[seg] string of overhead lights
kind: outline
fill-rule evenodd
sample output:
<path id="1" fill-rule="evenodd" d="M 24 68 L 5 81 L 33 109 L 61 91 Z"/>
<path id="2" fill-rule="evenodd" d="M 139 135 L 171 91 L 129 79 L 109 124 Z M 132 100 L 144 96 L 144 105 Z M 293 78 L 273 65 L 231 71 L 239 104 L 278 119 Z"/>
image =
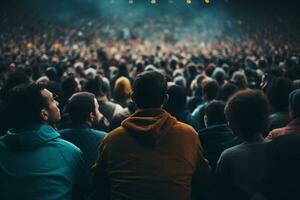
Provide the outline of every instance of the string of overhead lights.
<path id="1" fill-rule="evenodd" d="M 152 4 L 155 4 L 159 1 L 157 0 L 150 0 L 151 5 Z M 185 0 L 187 4 L 192 4 L 192 1 L 194 0 Z M 135 0 L 128 0 L 129 5 L 130 4 L 133 4 Z M 209 4 L 210 2 L 210 0 L 203 0 L 205 4 Z M 169 3 L 174 3 L 174 0 L 169 0 Z"/>

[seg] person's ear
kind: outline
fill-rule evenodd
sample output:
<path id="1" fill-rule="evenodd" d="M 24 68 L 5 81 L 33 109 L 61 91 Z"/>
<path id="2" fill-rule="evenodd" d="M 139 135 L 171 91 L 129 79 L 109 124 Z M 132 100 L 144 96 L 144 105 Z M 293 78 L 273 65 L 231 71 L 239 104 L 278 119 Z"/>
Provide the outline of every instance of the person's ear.
<path id="1" fill-rule="evenodd" d="M 162 107 L 164 107 L 166 105 L 169 99 L 169 96 L 170 95 L 166 94 L 165 93 L 163 102 Z"/>
<path id="2" fill-rule="evenodd" d="M 46 109 L 42 109 L 40 113 L 40 116 L 43 121 L 48 121 L 49 117 L 49 114 L 47 110 Z"/>
<path id="3" fill-rule="evenodd" d="M 92 112 L 90 112 L 88 116 L 88 121 L 93 122 L 94 121 L 96 117 L 94 113 Z"/>
<path id="4" fill-rule="evenodd" d="M 232 126 L 230 122 L 228 121 L 227 122 L 227 126 L 231 129 L 233 128 L 230 126 Z"/>
<path id="5" fill-rule="evenodd" d="M 204 122 L 206 127 L 208 127 L 208 118 L 206 114 L 204 116 Z"/>

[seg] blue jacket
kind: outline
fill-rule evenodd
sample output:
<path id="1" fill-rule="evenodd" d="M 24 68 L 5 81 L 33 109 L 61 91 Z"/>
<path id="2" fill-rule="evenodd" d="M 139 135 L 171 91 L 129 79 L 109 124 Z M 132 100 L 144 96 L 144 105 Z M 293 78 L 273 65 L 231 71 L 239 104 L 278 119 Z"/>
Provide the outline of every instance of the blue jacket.
<path id="1" fill-rule="evenodd" d="M 212 125 L 207 128 L 203 129 L 198 132 L 200 139 L 201 143 L 203 146 L 204 152 L 204 156 L 208 159 L 213 170 L 215 170 L 217 162 L 222 152 L 226 149 L 236 145 L 240 144 L 240 141 L 237 136 L 234 135 L 232 131 L 227 125 L 228 124 L 214 124 L 216 125 Z"/>
<path id="2" fill-rule="evenodd" d="M 198 122 L 192 115 L 188 110 L 184 110 L 183 112 L 177 114 L 173 114 L 174 117 L 179 121 L 187 124 L 191 126 L 197 131 L 199 130 L 199 124 Z"/>
<path id="3" fill-rule="evenodd" d="M 68 200 L 72 198 L 73 191 L 73 199 L 81 199 L 82 194 L 89 191 L 90 183 L 86 177 L 87 169 L 83 159 L 81 151 L 76 147 L 70 143 L 60 138 L 60 136 L 50 125 L 34 125 L 18 131 L 12 130 L 8 131 L 4 136 L 0 138 L 0 192 L 1 200 L 15 200 L 26 199 L 34 200 L 38 199 L 49 200 Z"/>
<path id="4" fill-rule="evenodd" d="M 206 107 L 208 103 L 206 102 L 202 104 L 197 107 L 192 113 L 192 115 L 196 120 L 199 124 L 199 130 L 203 129 L 204 128 L 205 128 L 204 118 L 205 112 Z"/>
<path id="5" fill-rule="evenodd" d="M 62 138 L 70 142 L 78 147 L 83 153 L 84 158 L 87 163 L 88 167 L 92 167 L 95 163 L 97 156 L 98 151 L 97 151 L 100 144 L 106 135 L 106 133 L 104 132 L 89 128 L 90 127 L 86 124 L 77 124 L 79 125 L 74 125 L 70 128 L 59 131 L 60 134 Z"/>

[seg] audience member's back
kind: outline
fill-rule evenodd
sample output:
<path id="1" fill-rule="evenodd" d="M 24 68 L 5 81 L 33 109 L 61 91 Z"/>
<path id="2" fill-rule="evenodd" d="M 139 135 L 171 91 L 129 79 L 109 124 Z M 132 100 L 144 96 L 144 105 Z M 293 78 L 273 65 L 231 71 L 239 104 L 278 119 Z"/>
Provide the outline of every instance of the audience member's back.
<path id="1" fill-rule="evenodd" d="M 233 131 L 244 143 L 227 149 L 222 153 L 217 166 L 218 187 L 220 196 L 229 199 L 235 199 L 239 200 L 241 195 L 250 199 L 255 196 L 260 194 L 262 191 L 262 180 L 265 174 L 265 158 L 266 140 L 261 136 L 267 127 L 269 106 L 266 96 L 262 92 L 251 90 L 245 90 L 237 93 L 232 97 L 230 99 L 226 105 L 225 109 L 225 113 L 229 123 L 230 127 Z"/>
<path id="2" fill-rule="evenodd" d="M 225 104 L 221 101 L 216 101 L 214 100 L 208 104 L 205 110 L 205 115 L 204 120 L 207 128 L 203 129 L 198 132 L 200 139 L 202 146 L 203 144 L 204 154 L 208 159 L 213 170 L 215 169 L 218 160 L 221 154 L 224 150 L 240 143 L 239 139 L 234 135 L 229 127 L 228 128 L 226 117 L 225 119 L 224 110 Z"/>
<path id="3" fill-rule="evenodd" d="M 185 124 L 178 122 L 168 113 L 161 108 L 163 103 L 167 100 L 165 78 L 159 72 L 147 72 L 139 75 L 135 82 L 134 86 L 133 99 L 137 105 L 137 111 L 123 122 L 122 126 L 110 132 L 103 142 L 99 150 L 99 156 L 94 169 L 96 178 L 98 199 L 156 199 L 179 199 L 186 200 L 191 199 L 192 186 L 197 187 L 193 192 L 197 193 L 202 187 L 201 183 L 204 182 L 208 172 L 208 165 L 202 156 L 200 143 L 193 128 Z"/>
<path id="4" fill-rule="evenodd" d="M 52 132 L 51 128 L 42 127 L 43 130 L 39 129 L 34 131 L 18 133 L 16 132 L 8 132 L 8 134 L 20 134 L 19 141 L 15 141 L 13 137 L 0 138 L 0 156 L 1 160 L 0 169 L 0 176 L 1 188 L 0 186 L 1 199 L 6 200 L 33 199 L 64 199 L 66 200 L 71 199 L 72 193 L 72 186 L 74 186 L 76 175 L 79 179 L 87 177 L 79 177 L 84 176 L 80 170 L 85 168 L 83 165 L 79 167 L 78 162 L 83 162 L 83 159 L 78 148 L 60 138 L 59 134 L 54 132 L 46 137 L 38 134 L 38 132 Z M 76 189 L 83 188 L 87 186 L 85 182 L 82 182 L 83 185 L 78 185 Z"/>
<path id="5" fill-rule="evenodd" d="M 70 143 L 60 138 L 60 136 L 50 125 L 58 121 L 60 117 L 59 110 L 51 92 L 36 84 L 15 87 L 7 96 L 5 103 L 8 121 L 8 126 L 12 128 L 4 136 L 0 138 L 0 180 L 1 184 L 0 189 L 1 199 L 6 200 L 33 199 L 61 199 L 66 200 L 82 198 L 82 193 L 85 193 L 89 187 L 89 182 L 87 176 L 87 170 L 81 151 L 76 147 Z"/>
<path id="6" fill-rule="evenodd" d="M 299 134 L 291 134 L 276 138 L 268 144 L 267 158 L 266 163 L 266 179 L 264 185 L 264 193 L 268 200 L 291 200 L 300 199 L 299 183 L 300 179 L 300 156 L 299 158 L 300 150 L 300 138 Z"/>

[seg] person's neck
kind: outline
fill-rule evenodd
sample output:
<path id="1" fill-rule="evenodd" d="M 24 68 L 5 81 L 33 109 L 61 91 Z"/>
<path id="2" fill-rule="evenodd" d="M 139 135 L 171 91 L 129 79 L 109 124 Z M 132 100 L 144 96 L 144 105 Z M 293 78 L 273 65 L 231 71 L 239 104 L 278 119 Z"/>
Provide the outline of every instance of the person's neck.
<path id="1" fill-rule="evenodd" d="M 260 143 L 266 142 L 265 141 L 264 137 L 260 134 L 256 134 L 256 135 L 246 140 L 245 139 L 245 143 L 249 144 Z"/>
<path id="2" fill-rule="evenodd" d="M 102 101 L 107 101 L 108 100 L 107 96 L 99 96 L 98 95 L 97 100 Z"/>
<path id="3" fill-rule="evenodd" d="M 88 126 L 88 127 L 92 127 L 92 122 L 88 120 L 86 123 Z"/>
<path id="4" fill-rule="evenodd" d="M 48 125 L 52 127 L 53 129 L 58 130 L 58 129 L 55 123 L 51 123 L 48 121 L 43 121 L 42 124 L 44 125 Z"/>

